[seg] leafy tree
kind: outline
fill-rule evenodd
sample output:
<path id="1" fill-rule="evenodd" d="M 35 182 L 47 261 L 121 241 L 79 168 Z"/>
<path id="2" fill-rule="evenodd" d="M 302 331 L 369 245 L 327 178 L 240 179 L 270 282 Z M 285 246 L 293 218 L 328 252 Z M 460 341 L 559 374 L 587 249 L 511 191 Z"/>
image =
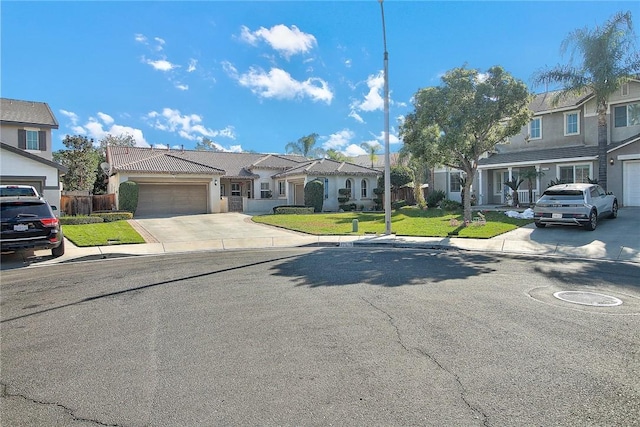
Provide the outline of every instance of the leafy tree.
<path id="1" fill-rule="evenodd" d="M 108 134 L 99 141 L 99 148 L 97 149 L 99 157 L 99 161 L 95 173 L 95 180 L 93 188 L 93 194 L 106 194 L 107 192 L 108 177 L 104 172 L 100 166 L 104 162 L 106 162 L 106 150 L 107 146 L 121 146 L 136 147 L 136 139 L 130 134 L 126 133 L 124 134 L 116 135 Z"/>
<path id="2" fill-rule="evenodd" d="M 327 150 L 325 154 L 326 154 L 327 158 L 340 162 L 346 162 L 351 161 L 351 159 L 342 153 L 334 149 L 330 149 L 328 150 Z"/>
<path id="3" fill-rule="evenodd" d="M 414 112 L 406 116 L 400 133 L 412 156 L 423 160 L 430 166 L 443 165 L 463 171 L 467 177 L 464 187 L 464 193 L 469 194 L 480 156 L 485 152 L 493 149 L 495 145 L 509 137 L 519 133 L 524 125 L 528 123 L 531 113 L 529 109 L 530 95 L 525 84 L 513 77 L 499 66 L 494 66 L 483 75 L 476 69 L 458 68 L 448 71 L 442 78 L 442 86 L 420 89 L 414 96 Z M 464 203 L 464 219 L 471 222 L 471 197 L 466 197 Z"/>
<path id="4" fill-rule="evenodd" d="M 390 168 L 390 181 L 391 191 L 392 195 L 395 195 L 399 188 L 405 185 L 414 181 L 414 173 L 409 167 L 400 165 L 395 165 Z M 384 173 L 378 179 L 378 187 L 384 190 Z"/>
<path id="5" fill-rule="evenodd" d="M 218 147 L 220 146 L 210 139 L 206 137 L 204 137 L 201 139 L 203 140 L 196 143 L 195 149 L 201 151 L 208 151 L 219 152 L 223 151 Z"/>
<path id="6" fill-rule="evenodd" d="M 299 138 L 297 142 L 290 142 L 286 144 L 285 148 L 287 153 L 292 154 L 297 154 L 309 158 L 309 157 L 318 158 L 322 157 L 324 154 L 324 150 L 318 147 L 314 147 L 317 141 L 318 135 L 319 134 L 313 133 L 312 134 Z"/>
<path id="7" fill-rule="evenodd" d="M 553 99 L 556 105 L 561 99 L 571 95 L 580 95 L 591 92 L 595 98 L 598 117 L 598 182 L 607 191 L 607 147 L 608 143 L 607 122 L 608 99 L 613 94 L 634 75 L 640 72 L 640 54 L 635 47 L 635 35 L 633 30 L 631 12 L 619 12 L 612 17 L 602 26 L 598 26 L 594 29 L 584 28 L 571 32 L 560 45 L 563 56 L 569 48 L 571 52 L 569 64 L 556 66 L 548 70 L 539 72 L 534 77 L 534 83 L 539 84 L 560 83 L 563 87 Z M 572 64 L 577 52 L 579 63 Z"/>
<path id="8" fill-rule="evenodd" d="M 324 184 L 319 180 L 314 180 L 309 182 L 305 185 L 304 192 L 304 202 L 306 206 L 314 207 L 314 212 L 321 212 L 322 210 L 324 198 Z"/>
<path id="9" fill-rule="evenodd" d="M 367 151 L 367 153 L 371 161 L 371 168 L 374 168 L 375 161 L 377 160 L 377 152 L 382 148 L 380 144 L 374 143 L 369 143 L 365 142 L 360 145 L 360 147 Z"/>
<path id="10" fill-rule="evenodd" d="M 53 153 L 54 160 L 68 168 L 68 172 L 63 176 L 63 181 L 64 189 L 70 191 L 89 191 L 93 190 L 96 175 L 96 169 L 100 162 L 100 156 L 98 151 L 94 146 L 94 140 L 86 137 L 78 135 L 72 136 L 66 135 L 63 143 L 67 148 Z"/>

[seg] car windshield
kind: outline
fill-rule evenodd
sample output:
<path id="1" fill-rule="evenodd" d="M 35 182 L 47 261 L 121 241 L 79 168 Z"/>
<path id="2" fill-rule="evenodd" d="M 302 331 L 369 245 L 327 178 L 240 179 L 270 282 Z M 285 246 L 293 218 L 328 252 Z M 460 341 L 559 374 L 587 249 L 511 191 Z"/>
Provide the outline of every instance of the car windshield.
<path id="1" fill-rule="evenodd" d="M 540 200 L 541 201 L 583 201 L 584 197 L 583 192 L 579 190 L 558 190 L 556 191 L 548 191 L 544 193 Z"/>
<path id="2" fill-rule="evenodd" d="M 3 221 L 13 218 L 30 216 L 45 217 L 50 217 L 51 215 L 45 203 L 20 203 L 18 204 L 13 203 L 9 204 L 1 204 L 1 217 Z"/>
<path id="3" fill-rule="evenodd" d="M 31 196 L 37 196 L 33 189 L 28 187 L 2 187 L 0 190 L 0 197 Z"/>

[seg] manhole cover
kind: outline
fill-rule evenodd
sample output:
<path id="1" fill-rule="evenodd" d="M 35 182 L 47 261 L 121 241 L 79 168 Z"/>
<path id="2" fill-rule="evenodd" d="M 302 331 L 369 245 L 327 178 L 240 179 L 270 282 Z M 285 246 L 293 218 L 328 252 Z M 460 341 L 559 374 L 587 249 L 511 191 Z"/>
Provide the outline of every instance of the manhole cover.
<path id="1" fill-rule="evenodd" d="M 577 304 L 592 306 L 602 307 L 617 306 L 623 304 L 622 300 L 612 296 L 592 292 L 576 291 L 563 291 L 552 294 L 557 298 L 564 301 Z"/>

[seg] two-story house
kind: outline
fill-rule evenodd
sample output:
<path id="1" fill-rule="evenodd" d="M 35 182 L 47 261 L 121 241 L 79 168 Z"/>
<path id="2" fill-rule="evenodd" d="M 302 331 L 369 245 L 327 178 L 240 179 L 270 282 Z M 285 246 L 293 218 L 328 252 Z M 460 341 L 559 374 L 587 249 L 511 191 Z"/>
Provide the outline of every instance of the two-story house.
<path id="1" fill-rule="evenodd" d="M 496 146 L 492 153 L 487 153 L 478 163 L 478 171 L 471 188 L 480 205 L 505 204 L 512 197 L 510 188 L 504 182 L 519 177 L 530 171 L 534 171 L 532 182 L 533 203 L 552 182 L 578 183 L 598 179 L 598 121 L 595 99 L 592 94 L 562 99 L 558 105 L 553 104 L 554 92 L 536 95 L 530 105 L 533 115 L 531 122 L 523 128 L 521 133 Z M 608 114 L 607 189 L 617 195 L 621 206 L 640 206 L 640 80 L 633 80 L 610 97 Z M 460 171 L 443 168 L 435 170 L 435 188 L 443 190 L 451 200 L 460 200 Z M 529 204 L 528 179 L 517 190 L 521 204 Z"/>
<path id="2" fill-rule="evenodd" d="M 0 98 L 0 183 L 6 185 L 11 184 L 32 185 L 48 200 L 51 205 L 59 206 L 62 187 L 61 178 L 67 171 L 65 167 L 53 161 L 52 154 L 52 129 L 58 129 L 58 123 L 47 103 Z"/>

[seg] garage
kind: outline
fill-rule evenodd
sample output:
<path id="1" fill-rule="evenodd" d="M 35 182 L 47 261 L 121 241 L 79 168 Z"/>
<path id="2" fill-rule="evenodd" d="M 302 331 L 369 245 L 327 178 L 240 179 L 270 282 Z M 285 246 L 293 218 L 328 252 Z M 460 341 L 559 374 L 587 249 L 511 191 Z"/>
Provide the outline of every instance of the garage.
<path id="1" fill-rule="evenodd" d="M 640 160 L 636 160 L 632 161 L 623 161 L 623 200 L 624 206 L 640 206 Z"/>
<path id="2" fill-rule="evenodd" d="M 139 190 L 138 205 L 135 216 L 189 215 L 190 214 L 200 214 L 207 213 L 207 197 L 208 193 L 206 184 L 161 184 L 139 183 Z"/>

